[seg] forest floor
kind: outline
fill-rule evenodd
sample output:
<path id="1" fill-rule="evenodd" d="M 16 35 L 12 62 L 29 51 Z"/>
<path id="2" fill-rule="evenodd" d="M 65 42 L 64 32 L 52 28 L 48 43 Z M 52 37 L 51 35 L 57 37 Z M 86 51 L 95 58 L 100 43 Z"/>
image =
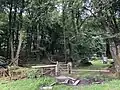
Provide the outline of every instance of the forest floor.
<path id="1" fill-rule="evenodd" d="M 77 75 L 73 76 L 75 75 L 72 75 L 70 76 L 82 78 L 91 77 L 95 77 L 104 78 L 106 81 L 104 83 L 100 84 L 84 85 L 80 86 L 75 86 L 59 85 L 54 85 L 52 90 L 120 90 L 120 80 L 116 79 L 115 79 L 114 75 L 109 76 L 105 74 L 102 74 L 98 72 L 91 72 L 85 71 L 87 72 L 78 72 Z M 55 79 L 51 77 L 42 77 L 35 79 L 36 78 L 31 79 L 33 78 L 26 79 L 16 80 L 11 81 L 7 80 L 1 80 L 0 83 L 0 90 L 41 90 L 39 88 L 41 87 L 39 86 L 45 85 L 49 85 L 53 83 L 54 81 L 55 83 Z M 76 69 L 81 70 L 85 69 L 89 70 L 96 70 L 105 69 L 110 65 L 108 64 L 102 64 L 102 62 L 100 61 L 92 61 L 93 65 L 88 67 L 80 67 Z"/>

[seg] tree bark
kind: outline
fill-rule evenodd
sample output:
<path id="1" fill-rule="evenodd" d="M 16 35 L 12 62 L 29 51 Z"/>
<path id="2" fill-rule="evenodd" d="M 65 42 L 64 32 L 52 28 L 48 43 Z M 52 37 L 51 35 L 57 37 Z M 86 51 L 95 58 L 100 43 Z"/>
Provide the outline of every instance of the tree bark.
<path id="1" fill-rule="evenodd" d="M 23 21 L 23 16 L 22 15 L 24 11 L 24 6 L 25 8 L 24 4 L 24 0 L 22 0 L 21 4 L 21 8 L 19 16 L 20 19 L 19 24 L 19 31 L 20 33 L 18 46 L 15 58 L 13 60 L 12 58 L 12 63 L 17 66 L 19 65 L 19 56 L 22 43 L 23 39 L 22 41 L 23 35 L 22 36 L 23 32 L 22 34 Z M 18 32 L 17 33 L 18 35 Z M 17 35 L 17 37 L 18 37 L 18 36 Z"/>
<path id="2" fill-rule="evenodd" d="M 15 60 L 16 58 L 14 65 L 18 66 L 19 64 L 19 56 L 20 52 L 23 39 L 22 40 L 23 36 L 22 34 L 24 34 L 20 32 L 19 40 L 18 49 L 17 50 Z"/>
<path id="3" fill-rule="evenodd" d="M 65 21 L 65 7 L 66 9 L 65 1 L 63 0 L 62 2 L 63 6 L 62 9 L 63 7 L 62 14 L 62 23 L 63 25 L 62 24 L 63 28 L 64 41 L 64 52 L 65 62 L 67 62 L 67 59 L 66 48 L 67 50 L 66 45 L 66 34 Z"/>
<path id="4" fill-rule="evenodd" d="M 15 58 L 13 59 L 12 60 L 10 64 L 10 65 L 14 64 L 12 65 L 17 66 L 19 65 L 19 56 L 20 52 L 23 39 L 23 32 L 22 31 L 20 32 L 19 41 L 18 47 Z"/>
<path id="5" fill-rule="evenodd" d="M 8 33 L 7 31 L 8 35 L 8 37 L 7 41 L 8 39 L 7 44 L 7 57 L 13 59 L 13 53 L 12 42 L 13 44 L 12 39 L 11 32 L 13 31 L 11 30 L 12 24 L 12 10 L 13 4 L 13 0 L 10 0 L 10 6 L 9 10 L 10 8 L 9 16 L 9 20 Z M 11 56 L 10 54 L 11 52 Z"/>
<path id="6" fill-rule="evenodd" d="M 113 58 L 116 71 L 117 78 L 118 77 L 120 77 L 120 43 L 118 46 L 115 42 L 111 42 L 110 49 L 112 57 Z"/>
<path id="7" fill-rule="evenodd" d="M 106 55 L 110 60 L 112 58 L 110 50 L 110 44 L 107 38 L 106 40 Z"/>

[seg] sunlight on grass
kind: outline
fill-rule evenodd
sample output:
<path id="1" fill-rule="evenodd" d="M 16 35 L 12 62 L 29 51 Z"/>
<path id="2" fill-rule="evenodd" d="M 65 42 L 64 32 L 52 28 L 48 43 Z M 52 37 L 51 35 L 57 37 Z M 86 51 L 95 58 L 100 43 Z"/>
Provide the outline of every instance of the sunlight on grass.
<path id="1" fill-rule="evenodd" d="M 107 68 L 110 64 L 108 63 L 109 64 L 104 64 L 103 65 L 102 60 L 95 60 L 97 61 L 92 61 L 90 62 L 94 65 L 88 66 L 80 66 L 79 69 L 76 70 L 103 70 Z M 79 71 L 77 74 L 79 75 L 77 76 L 81 78 L 88 77 L 100 76 L 100 74 L 102 73 L 98 72 L 84 71 Z"/>
<path id="2" fill-rule="evenodd" d="M 84 67 L 83 65 L 81 68 L 81 65 L 79 69 L 89 69 L 92 70 L 90 69 L 95 70 L 99 70 L 97 69 L 101 70 L 99 69 L 104 69 L 104 68 L 109 66 L 109 64 L 103 64 L 101 60 L 97 60 L 95 61 L 91 61 L 91 62 L 93 65 L 85 67 L 87 66 Z"/>

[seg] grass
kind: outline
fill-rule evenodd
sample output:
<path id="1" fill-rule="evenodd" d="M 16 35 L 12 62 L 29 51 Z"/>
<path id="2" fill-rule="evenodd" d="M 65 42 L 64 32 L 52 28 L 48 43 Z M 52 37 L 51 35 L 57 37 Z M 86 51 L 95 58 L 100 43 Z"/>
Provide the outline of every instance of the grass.
<path id="1" fill-rule="evenodd" d="M 95 70 L 96 70 L 100 69 L 98 70 L 103 69 L 109 66 L 109 62 L 108 64 L 104 64 L 103 65 L 102 60 L 98 60 L 96 61 L 91 61 L 91 62 L 93 65 L 86 67 L 81 67 L 78 69 L 88 69 L 92 70 L 90 69 Z"/>
<path id="2" fill-rule="evenodd" d="M 39 90 L 39 87 L 43 85 L 49 85 L 55 81 L 53 78 L 51 78 L 45 77 L 47 78 L 32 79 L 21 80 L 9 82 L 1 82 L 0 85 L 0 90 Z M 107 82 L 104 84 L 97 85 L 97 84 L 86 86 L 69 86 L 61 85 L 57 85 L 53 87 L 53 90 L 120 90 L 120 80 L 112 80 L 114 81 Z"/>
<path id="3" fill-rule="evenodd" d="M 96 61 L 92 61 L 90 62 L 94 65 L 88 66 L 84 66 L 86 67 L 81 66 L 77 69 L 75 70 L 103 70 L 107 68 L 110 64 L 108 63 L 109 64 L 104 64 L 103 65 L 102 60 L 98 60 Z M 81 72 L 77 72 L 77 75 L 76 73 L 71 76 L 76 77 L 83 78 L 86 77 L 91 77 L 100 76 L 101 73 L 99 72 L 93 72 L 87 71 L 83 71 Z"/>
<path id="4" fill-rule="evenodd" d="M 118 80 L 114 80 L 107 83 L 98 85 L 97 84 L 86 86 L 78 86 L 80 87 L 76 86 L 72 87 L 73 86 L 58 86 L 54 87 L 54 89 L 52 90 L 120 90 L 120 81 Z"/>
<path id="5" fill-rule="evenodd" d="M 27 79 L 14 81 L 8 82 L 10 81 L 1 81 L 0 84 L 0 90 L 38 90 L 40 86 L 44 85 L 48 85 L 54 82 L 55 80 L 53 78 L 45 77 L 41 77 L 43 78 L 35 79 Z"/>
<path id="6" fill-rule="evenodd" d="M 41 77 L 37 79 L 26 79 L 22 80 L 10 81 L 0 81 L 0 90 L 39 90 L 40 86 L 49 85 L 53 83 L 54 81 L 55 83 L 55 79 L 54 78 L 46 77 Z M 107 81 L 103 84 L 86 85 L 82 86 L 73 86 L 59 85 L 55 85 L 53 88 L 53 90 L 120 90 L 120 80 L 114 80 L 110 81 Z M 93 65 L 88 67 L 81 67 L 78 69 L 94 69 L 92 70 L 99 69 L 103 69 L 107 67 L 108 66 L 110 65 L 108 64 L 109 65 L 104 64 L 103 65 L 101 61 L 92 61 Z M 91 72 L 80 72 L 79 74 L 78 72 L 78 77 L 82 77 L 80 78 L 86 77 L 90 77 L 88 76 L 92 77 L 97 75 L 100 73 L 94 72 L 95 73 Z"/>

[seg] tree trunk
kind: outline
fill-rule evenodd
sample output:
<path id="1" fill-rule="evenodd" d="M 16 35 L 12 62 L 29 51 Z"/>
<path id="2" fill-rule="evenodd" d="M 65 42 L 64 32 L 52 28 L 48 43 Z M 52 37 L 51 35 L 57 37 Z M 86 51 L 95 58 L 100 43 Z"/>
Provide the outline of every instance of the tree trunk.
<path id="1" fill-rule="evenodd" d="M 63 16 L 62 21 L 63 26 L 62 24 L 63 27 L 63 31 L 64 39 L 64 52 L 65 62 L 67 62 L 67 58 L 66 49 L 66 34 L 65 21 L 65 7 L 66 9 L 65 1 L 63 0 L 62 2 L 63 6 L 62 9 L 63 7 L 62 14 L 62 18 Z"/>
<path id="2" fill-rule="evenodd" d="M 22 36 L 23 32 L 22 34 L 23 21 L 23 17 L 22 16 L 24 9 L 25 5 L 24 7 L 24 0 L 22 0 L 21 4 L 22 2 L 21 7 L 21 8 L 19 16 L 20 19 L 19 24 L 19 29 L 20 33 L 18 46 L 16 46 L 17 48 L 16 54 L 15 58 L 12 59 L 12 64 L 16 65 L 17 67 L 19 64 L 19 56 L 22 43 L 23 39 L 22 41 L 23 35 Z M 18 37 L 18 30 L 17 33 L 16 40 Z"/>
<path id="3" fill-rule="evenodd" d="M 22 34 L 24 34 L 20 32 L 19 41 L 17 52 L 16 54 L 15 61 L 14 65 L 18 66 L 19 64 L 19 56 L 20 52 L 23 39 L 22 40 L 23 36 Z"/>
<path id="4" fill-rule="evenodd" d="M 16 23 L 17 11 L 17 4 L 15 4 L 14 9 L 14 15 L 13 20 L 14 18 L 13 27 L 13 31 L 12 35 L 14 46 L 13 44 L 14 50 L 14 58 L 15 56 L 15 51 L 17 51 L 17 50 L 16 47 L 17 49 L 16 45 L 17 47 L 16 39 L 19 37 L 15 37 L 18 35 L 16 35 L 18 30 L 17 29 L 17 23 L 16 25 L 17 21 Z"/>
<path id="5" fill-rule="evenodd" d="M 106 55 L 110 60 L 112 58 L 110 50 L 110 44 L 108 40 L 106 40 Z"/>
<path id="6" fill-rule="evenodd" d="M 23 16 L 22 15 L 24 11 L 25 6 L 24 5 L 25 1 L 23 0 L 22 0 L 21 4 L 22 3 L 21 5 L 20 16 L 19 15 L 20 19 L 20 29 L 19 27 L 20 32 L 19 41 L 18 48 L 16 54 L 16 58 L 15 56 L 16 60 L 15 63 L 18 67 L 19 63 L 19 56 L 22 43 L 22 39 L 23 37 L 22 36 L 23 32 L 22 34 L 23 21 Z"/>
<path id="7" fill-rule="evenodd" d="M 13 49 L 12 45 L 13 47 L 12 43 L 13 45 L 11 33 L 13 31 L 11 30 L 12 24 L 12 10 L 13 4 L 13 0 L 10 0 L 10 6 L 9 19 L 9 24 L 8 29 L 9 27 L 7 34 L 8 32 L 8 37 L 7 41 L 8 39 L 7 44 L 7 57 L 13 59 Z M 10 54 L 11 52 L 11 56 Z"/>
<path id="8" fill-rule="evenodd" d="M 26 51 L 27 57 L 27 62 L 28 62 L 31 52 L 31 46 L 32 38 L 32 34 L 29 32 L 33 31 L 31 29 L 27 29 L 27 44 L 26 42 L 27 46 L 26 49 L 27 47 Z M 30 26 L 30 28 L 31 28 L 31 27 Z"/>
<path id="9" fill-rule="evenodd" d="M 120 45 L 116 45 L 115 41 L 114 43 L 113 41 L 110 46 L 110 48 L 111 54 L 115 64 L 115 68 L 117 73 L 116 73 L 119 78 L 120 76 Z"/>
<path id="10" fill-rule="evenodd" d="M 37 61 L 41 60 L 40 59 L 40 50 L 39 49 L 40 45 L 39 47 L 40 42 L 39 35 L 39 23 L 37 26 L 37 31 L 36 29 L 37 35 L 36 33 L 37 39 L 37 43 L 36 41 L 37 45 L 37 51 L 38 49 L 37 56 Z"/>

